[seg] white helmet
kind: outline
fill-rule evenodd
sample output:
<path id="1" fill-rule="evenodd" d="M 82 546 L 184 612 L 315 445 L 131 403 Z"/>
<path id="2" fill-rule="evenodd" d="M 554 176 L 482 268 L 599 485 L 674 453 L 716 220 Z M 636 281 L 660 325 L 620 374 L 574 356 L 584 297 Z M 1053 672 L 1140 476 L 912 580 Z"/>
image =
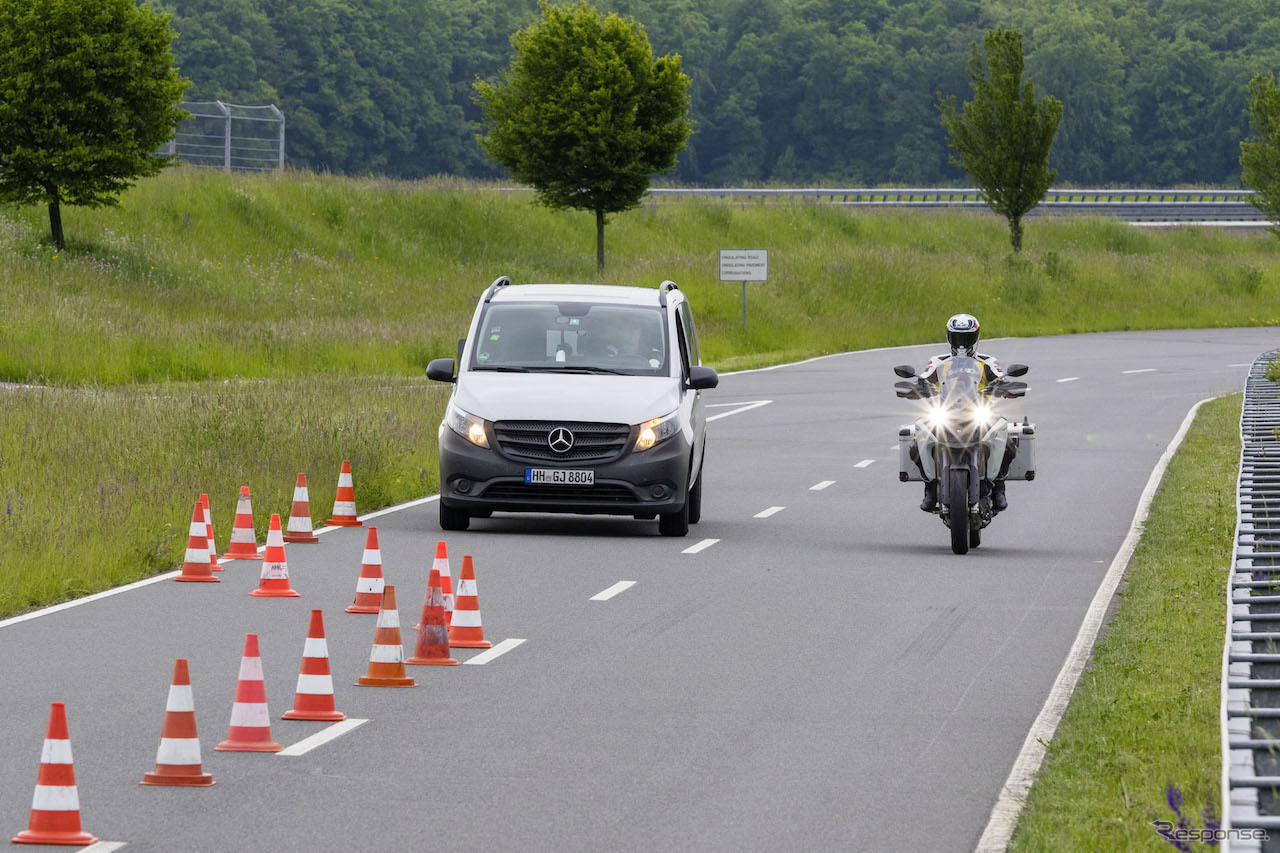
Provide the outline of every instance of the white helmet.
<path id="1" fill-rule="evenodd" d="M 974 356 L 980 333 L 979 321 L 974 316 L 967 314 L 958 314 L 951 317 L 947 323 L 947 340 L 953 355 L 957 355 L 962 351 L 969 356 Z"/>

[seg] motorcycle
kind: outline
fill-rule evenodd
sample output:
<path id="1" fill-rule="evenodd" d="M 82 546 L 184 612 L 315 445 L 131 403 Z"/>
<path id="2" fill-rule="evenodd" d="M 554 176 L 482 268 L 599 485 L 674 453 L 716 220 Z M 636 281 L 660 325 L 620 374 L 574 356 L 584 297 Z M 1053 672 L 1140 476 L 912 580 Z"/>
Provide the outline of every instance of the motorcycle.
<path id="1" fill-rule="evenodd" d="M 1003 376 L 984 383 L 984 365 L 973 357 L 955 356 L 939 364 L 936 384 L 924 381 L 909 364 L 893 368 L 896 375 L 915 382 L 896 382 L 895 387 L 898 398 L 925 400 L 926 413 L 914 423 L 899 428 L 900 482 L 937 482 L 937 501 L 934 511 L 949 529 L 953 553 L 962 555 L 981 544 L 981 533 L 999 513 L 992 507 L 991 490 L 995 480 L 1033 480 L 1035 476 L 1034 453 L 1035 426 L 1028 421 L 1011 423 L 996 412 L 995 400 L 1023 398 L 1028 386 L 1011 378 L 1026 375 L 1028 366 L 1013 363 Z"/>

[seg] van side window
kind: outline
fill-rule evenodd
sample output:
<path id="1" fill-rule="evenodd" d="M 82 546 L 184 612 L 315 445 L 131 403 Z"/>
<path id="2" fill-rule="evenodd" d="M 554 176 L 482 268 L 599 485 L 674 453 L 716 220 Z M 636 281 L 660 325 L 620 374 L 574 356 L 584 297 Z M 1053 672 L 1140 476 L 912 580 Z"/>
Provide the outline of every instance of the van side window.
<path id="1" fill-rule="evenodd" d="M 677 307 L 676 316 L 676 320 L 677 338 L 680 352 L 682 368 L 682 375 L 687 378 L 690 372 L 690 354 L 685 331 L 683 312 Z"/>
<path id="2" fill-rule="evenodd" d="M 687 333 L 689 349 L 690 365 L 701 365 L 700 349 L 697 337 L 696 328 L 692 311 L 687 302 L 680 306 L 680 308 Z"/>

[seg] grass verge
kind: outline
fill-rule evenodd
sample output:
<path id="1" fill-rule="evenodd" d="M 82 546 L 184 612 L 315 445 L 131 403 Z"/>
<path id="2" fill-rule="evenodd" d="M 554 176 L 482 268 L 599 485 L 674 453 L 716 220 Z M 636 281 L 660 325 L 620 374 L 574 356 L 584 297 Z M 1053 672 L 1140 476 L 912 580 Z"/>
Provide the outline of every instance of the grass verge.
<path id="1" fill-rule="evenodd" d="M 209 493 L 218 548 L 225 552 L 240 485 L 250 485 L 258 540 L 264 540 L 271 512 L 287 521 L 297 471 L 307 472 L 313 521 L 319 527 L 332 507 L 340 461 L 352 460 L 357 506 L 360 512 L 430 494 L 437 489 L 436 431 L 447 397 L 447 386 L 422 380 L 380 377 L 351 378 L 321 375 L 297 380 L 182 383 L 120 389 L 0 389 L 0 617 L 118 585 L 177 567 L 182 562 L 192 507 L 201 492 Z"/>
<path id="2" fill-rule="evenodd" d="M 1053 740 L 1017 828 L 1011 851 L 1170 849 L 1153 827 L 1154 820 L 1178 821 L 1166 801 L 1168 785 L 1176 786 L 1183 799 L 1182 812 L 1203 828 L 1203 809 L 1220 801 L 1220 733 L 1218 720 L 1224 623 L 1224 573 L 1229 570 L 1235 514 L 1235 487 L 1239 454 L 1238 428 L 1242 397 L 1239 393 L 1205 404 L 1167 469 L 1121 589 L 1122 601 L 1092 657 Z"/>
<path id="3" fill-rule="evenodd" d="M 853 349 L 937 341 L 946 318 L 960 309 L 979 315 L 988 336 L 1053 334 L 1088 331 L 1280 324 L 1280 261 L 1271 236 L 1191 228 L 1153 233 L 1112 220 L 1046 216 L 1029 223 L 1024 253 L 1011 256 L 1004 220 L 989 214 L 900 211 L 859 212 L 828 204 L 664 199 L 612 217 L 606 232 L 608 271 L 595 273 L 593 220 L 588 213 L 540 208 L 531 195 L 454 181 L 398 182 L 288 172 L 278 176 L 231 175 L 183 166 L 126 191 L 118 208 L 63 210 L 69 250 L 58 254 L 49 247 L 44 209 L 0 206 L 0 380 L 62 384 L 185 381 L 239 377 L 287 378 L 317 371 L 361 375 L 421 375 L 429 359 L 453 354 L 483 287 L 504 272 L 518 283 L 570 281 L 654 286 L 670 277 L 691 297 L 707 363 L 728 370 Z M 770 281 L 748 286 L 748 329 L 742 329 L 739 285 L 718 281 L 717 250 L 750 247 L 770 249 Z"/>

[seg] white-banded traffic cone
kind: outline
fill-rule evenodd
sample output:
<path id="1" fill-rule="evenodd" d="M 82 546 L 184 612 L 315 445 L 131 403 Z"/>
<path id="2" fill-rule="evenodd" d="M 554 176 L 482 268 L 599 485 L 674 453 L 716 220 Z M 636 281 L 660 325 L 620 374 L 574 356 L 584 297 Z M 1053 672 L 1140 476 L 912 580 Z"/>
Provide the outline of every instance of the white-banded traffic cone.
<path id="1" fill-rule="evenodd" d="M 211 571 L 216 572 L 220 572 L 224 570 L 222 566 L 218 564 L 215 541 L 211 517 L 211 509 L 208 494 L 203 492 L 200 497 L 203 509 L 205 523 L 208 536 L 208 547 L 210 566 Z"/>
<path id="2" fill-rule="evenodd" d="M 203 787 L 215 784 L 211 775 L 203 771 L 194 710 L 194 703 L 187 659 L 178 658 L 176 662 L 166 705 L 166 711 L 154 771 L 145 773 L 141 785 Z"/>
<path id="3" fill-rule="evenodd" d="M 252 514 L 250 491 L 248 486 L 243 486 L 240 491 L 228 551 L 223 555 L 223 559 L 263 560 L 262 555 L 257 552 L 256 536 Z"/>
<path id="4" fill-rule="evenodd" d="M 180 582 L 220 582 L 220 579 L 214 576 L 210 567 L 208 551 L 208 540 L 201 503 L 198 499 L 194 505 L 193 514 L 189 529 L 188 542 L 181 573 L 173 579 Z"/>
<path id="5" fill-rule="evenodd" d="M 355 686 L 408 687 L 416 687 L 416 681 L 406 673 L 398 612 L 396 605 L 394 585 L 386 585 L 369 660 L 367 674 L 358 679 Z"/>
<path id="6" fill-rule="evenodd" d="M 344 610 L 349 613 L 376 613 L 380 611 L 385 586 L 378 538 L 377 527 L 371 526 L 368 530 L 354 602 Z"/>
<path id="7" fill-rule="evenodd" d="M 284 541 L 291 544 L 302 543 L 318 543 L 319 539 L 313 532 L 306 476 L 304 472 L 298 472 L 290 515 L 288 522 L 287 530 L 284 534 Z"/>
<path id="8" fill-rule="evenodd" d="M 446 543 L 438 540 L 431 569 L 437 571 L 440 576 L 440 586 L 442 593 L 446 627 L 450 624 L 454 607 L 454 599 L 451 572 Z M 428 585 L 427 598 L 424 604 L 429 604 L 431 592 Z M 413 626 L 413 630 L 421 629 L 421 623 Z"/>
<path id="9" fill-rule="evenodd" d="M 333 510 L 333 517 L 326 522 L 330 525 L 356 527 L 363 526 L 362 522 L 357 519 L 356 512 L 352 474 L 349 460 L 343 460 L 341 467 Z"/>
<path id="10" fill-rule="evenodd" d="M 96 837 L 82 830 L 79 809 L 78 791 L 75 782 L 72 755 L 64 703 L 54 702 L 52 706 L 42 752 L 28 829 L 20 833 L 12 839 L 12 843 L 72 845 L 84 846 L 98 842 Z"/>
<path id="11" fill-rule="evenodd" d="M 464 554 L 453 618 L 448 628 L 449 646 L 455 648 L 489 649 L 492 644 L 484 639 L 480 609 L 478 603 L 478 593 L 472 557 Z"/>
<path id="12" fill-rule="evenodd" d="M 278 752 L 284 748 L 272 740 L 262 664 L 257 634 L 246 634 L 246 637 L 227 739 L 215 747 L 215 751 Z"/>
<path id="13" fill-rule="evenodd" d="M 341 721 L 347 716 L 336 710 L 333 685 L 321 610 L 312 609 L 308 633 L 305 643 L 301 668 L 296 687 L 295 702 L 293 708 L 281 717 L 287 720 Z"/>
<path id="14" fill-rule="evenodd" d="M 248 594 L 257 597 L 298 597 L 301 595 L 291 588 L 279 514 L 272 514 L 270 523 L 259 587 Z"/>

